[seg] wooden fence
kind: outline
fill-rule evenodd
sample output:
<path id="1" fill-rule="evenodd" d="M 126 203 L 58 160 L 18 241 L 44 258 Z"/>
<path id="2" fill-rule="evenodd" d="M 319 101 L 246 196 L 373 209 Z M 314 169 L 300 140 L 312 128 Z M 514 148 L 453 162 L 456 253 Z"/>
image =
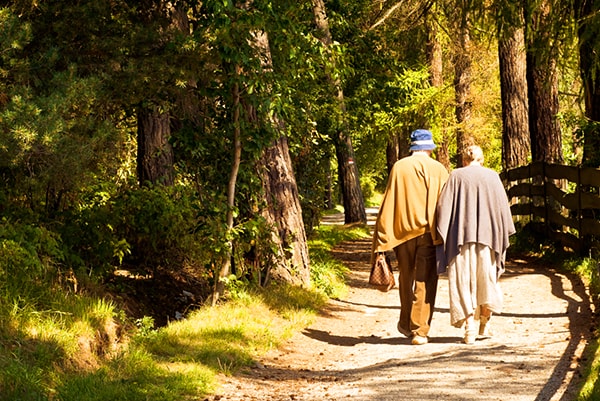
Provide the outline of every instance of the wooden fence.
<path id="1" fill-rule="evenodd" d="M 550 239 L 560 242 L 563 246 L 583 255 L 588 253 L 594 239 L 600 238 L 600 169 L 559 165 L 542 162 L 535 162 L 531 164 L 503 172 L 501 176 L 507 191 L 513 215 L 520 219 L 531 221 L 535 227 Z"/>

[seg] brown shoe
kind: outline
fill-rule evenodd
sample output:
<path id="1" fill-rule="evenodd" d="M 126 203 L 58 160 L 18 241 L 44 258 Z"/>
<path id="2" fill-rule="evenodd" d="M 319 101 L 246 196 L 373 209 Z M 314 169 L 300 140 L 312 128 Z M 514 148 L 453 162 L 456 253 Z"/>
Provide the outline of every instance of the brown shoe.
<path id="1" fill-rule="evenodd" d="M 416 334 L 412 337 L 411 344 L 414 345 L 423 345 L 428 343 L 428 338 L 424 336 L 416 335 Z"/>

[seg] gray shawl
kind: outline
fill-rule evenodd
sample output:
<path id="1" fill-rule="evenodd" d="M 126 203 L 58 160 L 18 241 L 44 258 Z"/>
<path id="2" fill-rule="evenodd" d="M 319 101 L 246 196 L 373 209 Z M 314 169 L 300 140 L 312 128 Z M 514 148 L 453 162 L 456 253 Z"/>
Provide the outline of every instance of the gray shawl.
<path id="1" fill-rule="evenodd" d="M 438 246 L 437 252 L 439 273 L 446 271 L 447 265 L 459 254 L 462 245 L 471 242 L 478 243 L 489 247 L 495 252 L 499 277 L 504 270 L 506 251 L 509 245 L 509 236 L 515 233 L 515 229 L 506 193 L 498 174 L 494 171 L 488 168 L 480 166 L 467 166 L 453 171 L 441 192 L 436 208 L 437 218 L 437 230 L 443 240 L 443 246 Z"/>

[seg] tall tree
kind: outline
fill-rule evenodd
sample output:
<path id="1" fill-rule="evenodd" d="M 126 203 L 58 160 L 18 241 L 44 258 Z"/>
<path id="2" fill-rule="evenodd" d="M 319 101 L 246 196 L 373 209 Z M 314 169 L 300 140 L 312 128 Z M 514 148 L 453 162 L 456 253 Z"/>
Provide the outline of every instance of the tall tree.
<path id="1" fill-rule="evenodd" d="M 338 172 L 339 182 L 342 194 L 346 224 L 359 222 L 366 223 L 366 214 L 363 196 L 360 184 L 359 173 L 346 119 L 346 109 L 344 101 L 344 94 L 340 80 L 336 77 L 335 64 L 331 48 L 333 41 L 329 26 L 324 0 L 312 0 L 314 16 L 318 37 L 330 57 L 330 65 L 325 72 L 331 86 L 335 89 L 338 113 L 335 123 L 335 134 L 333 139 L 338 163 Z"/>
<path id="2" fill-rule="evenodd" d="M 499 9 L 498 16 L 498 50 L 500 73 L 502 112 L 502 165 L 506 170 L 526 164 L 528 160 L 530 143 L 528 120 L 528 102 L 526 72 L 526 62 L 522 4 L 518 1 L 500 1 L 498 5 Z"/>
<path id="3" fill-rule="evenodd" d="M 600 45 L 598 39 L 600 32 L 600 3 L 590 0 L 575 0 L 575 14 L 577 22 L 579 45 L 579 59 L 580 73 L 583 84 L 585 113 L 588 123 L 584 129 L 584 145 L 583 164 L 588 166 L 599 167 L 600 163 Z"/>
<path id="4" fill-rule="evenodd" d="M 268 271 L 270 276 L 279 280 L 305 286 L 310 286 L 310 267 L 307 241 L 296 181 L 289 152 L 287 137 L 285 135 L 285 124 L 281 117 L 275 113 L 269 118 L 264 118 L 276 135 L 275 140 L 263 151 L 258 164 L 264 192 L 266 205 L 262 213 L 268 223 L 273 227 L 272 240 L 278 250 L 272 254 L 272 259 Z M 261 59 L 261 65 L 265 75 L 273 71 L 273 64 L 268 36 L 265 31 L 256 31 L 252 33 L 253 45 Z M 268 84 L 265 91 L 270 92 L 271 88 Z"/>
<path id="5" fill-rule="evenodd" d="M 273 227 L 272 241 L 278 250 L 271 255 L 271 260 L 262 262 L 267 265 L 267 281 L 270 276 L 278 281 L 282 281 L 306 287 L 310 286 L 310 266 L 307 242 L 297 188 L 290 158 L 287 137 L 282 135 L 263 152 L 259 165 L 263 171 L 262 179 L 265 192 L 266 208 L 262 211 L 267 223 Z"/>
<path id="6" fill-rule="evenodd" d="M 526 43 L 527 49 L 526 54 L 529 119 L 529 126 L 531 141 L 532 160 L 554 163 L 561 163 L 563 159 L 562 154 L 562 139 L 560 126 L 557 119 L 559 110 L 557 63 L 558 49 L 553 24 L 556 11 L 552 12 L 551 0 L 543 0 L 539 2 L 529 1 L 524 9 Z"/>
<path id="7" fill-rule="evenodd" d="M 276 136 L 262 151 L 257 162 L 256 169 L 261 180 L 264 198 L 263 208 L 260 213 L 271 228 L 270 240 L 273 246 L 264 259 L 258 261 L 260 270 L 266 272 L 265 277 L 261 277 L 261 284 L 266 284 L 270 278 L 305 286 L 310 286 L 310 276 L 307 240 L 303 221 L 298 192 L 290 157 L 283 122 L 276 113 L 272 114 L 257 104 L 256 99 L 251 99 L 248 83 L 256 79 L 263 80 L 257 97 L 268 98 L 272 96 L 269 78 L 273 71 L 273 64 L 267 32 L 263 29 L 255 29 L 250 26 L 246 40 L 252 53 L 245 67 L 235 65 L 236 75 L 240 75 L 233 87 L 235 140 L 234 169 L 231 174 L 228 192 L 228 230 L 233 230 L 233 218 L 230 214 L 234 208 L 232 195 L 235 191 L 235 165 L 239 166 L 242 144 L 240 126 L 256 132 L 266 132 L 268 136 Z M 219 279 L 214 285 L 213 304 L 223 292 L 223 279 L 231 273 L 230 259 L 233 244 L 229 242 L 229 257 L 225 258 L 219 272 Z M 243 14 L 254 11 L 252 2 L 246 2 L 235 12 Z M 240 81 L 245 83 L 243 87 L 237 86 Z M 243 116 L 237 113 L 243 110 Z M 242 76 L 256 74 L 252 77 Z M 263 137 L 262 141 L 269 140 Z"/>
<path id="8" fill-rule="evenodd" d="M 240 114 L 241 102 L 240 87 L 237 79 L 232 86 L 232 108 L 233 144 L 231 165 L 227 189 L 226 229 L 229 235 L 233 229 L 234 223 L 235 200 L 237 179 L 241 162 L 242 147 L 241 138 L 241 129 Z M 232 270 L 231 263 L 233 252 L 233 242 L 230 235 L 227 236 L 225 256 L 220 267 L 217 278 L 214 283 L 212 297 L 212 305 L 214 306 L 223 294 L 225 289 L 224 279 L 230 275 Z M 235 75 L 240 74 L 240 68 L 235 65 Z"/>
<path id="9" fill-rule="evenodd" d="M 458 13 L 454 27 L 456 36 L 454 46 L 454 56 L 453 60 L 455 73 L 454 79 L 455 99 L 455 111 L 457 126 L 456 135 L 457 157 L 457 165 L 462 167 L 462 150 L 471 140 L 468 136 L 468 125 L 471 118 L 472 109 L 471 94 L 472 71 L 470 23 L 469 19 L 470 13 L 468 1 L 462 0 L 454 12 Z"/>
<path id="10" fill-rule="evenodd" d="M 170 186 L 174 181 L 174 155 L 172 147 L 169 141 L 171 137 L 171 115 L 165 108 L 151 104 L 156 103 L 169 105 L 170 100 L 165 99 L 158 93 L 149 93 L 142 103 L 151 105 L 139 105 L 137 112 L 137 140 L 138 144 L 137 163 L 138 180 L 141 185 L 149 183 Z M 141 17 L 149 22 L 147 26 L 153 26 L 156 31 L 156 44 L 150 43 L 151 51 L 155 53 L 161 53 L 177 35 L 189 35 L 189 31 L 186 14 L 181 10 L 158 0 L 153 7 L 149 7 Z"/>
<path id="11" fill-rule="evenodd" d="M 444 87 L 443 66 L 443 51 L 439 36 L 439 32 L 440 28 L 435 17 L 437 11 L 435 2 L 431 6 L 425 16 L 426 20 L 427 41 L 426 50 L 427 63 L 429 67 L 430 77 L 429 82 L 431 86 L 440 90 Z M 437 160 L 441 163 L 449 170 L 451 166 L 449 151 L 449 143 L 450 139 L 446 127 L 442 127 L 442 137 L 436 152 Z"/>

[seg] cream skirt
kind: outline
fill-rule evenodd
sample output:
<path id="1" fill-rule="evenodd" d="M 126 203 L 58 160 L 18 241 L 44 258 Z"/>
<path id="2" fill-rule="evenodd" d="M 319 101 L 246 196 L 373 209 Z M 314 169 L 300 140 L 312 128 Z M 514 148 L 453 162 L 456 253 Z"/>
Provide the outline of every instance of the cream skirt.
<path id="1" fill-rule="evenodd" d="M 448 267 L 449 294 L 451 325 L 460 328 L 469 315 L 474 315 L 476 320 L 479 320 L 480 306 L 485 305 L 494 313 L 502 313 L 503 295 L 497 280 L 496 258 L 492 248 L 476 243 L 467 243 L 461 247 L 461 253 L 451 261 Z"/>

